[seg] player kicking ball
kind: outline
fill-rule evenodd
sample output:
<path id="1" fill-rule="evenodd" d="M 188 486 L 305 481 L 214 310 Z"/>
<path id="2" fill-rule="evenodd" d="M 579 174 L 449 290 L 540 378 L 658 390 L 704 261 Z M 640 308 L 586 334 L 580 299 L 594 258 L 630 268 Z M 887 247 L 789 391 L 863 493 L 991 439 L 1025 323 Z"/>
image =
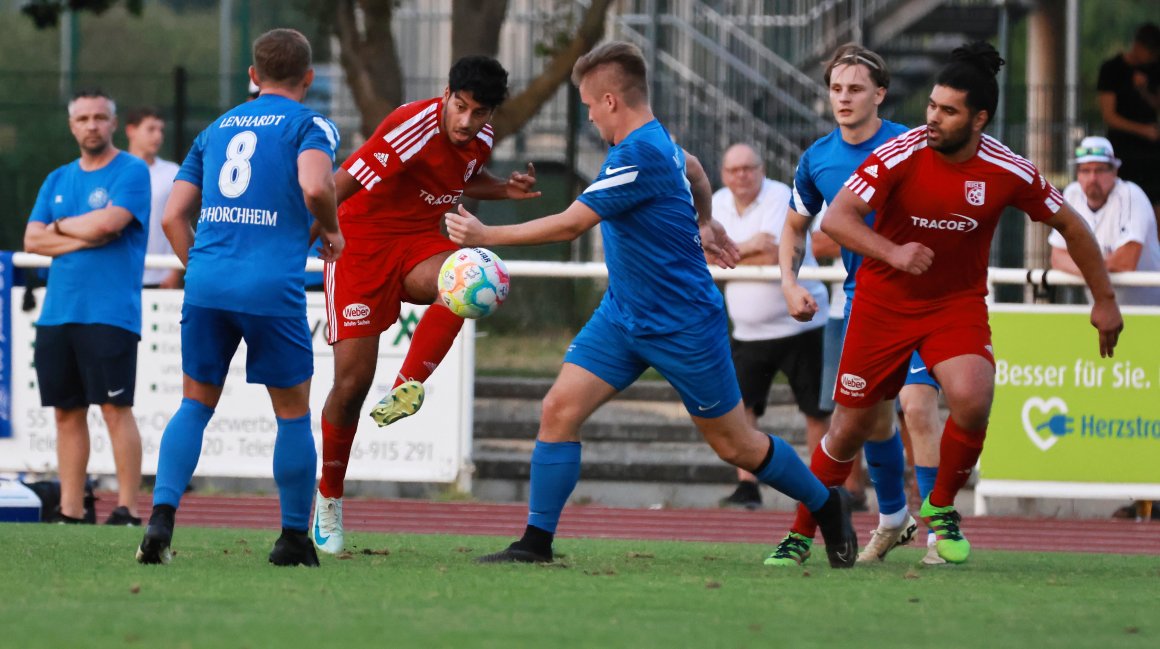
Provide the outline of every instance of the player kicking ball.
<path id="1" fill-rule="evenodd" d="M 447 87 L 441 96 L 405 104 L 388 115 L 371 136 L 334 174 L 339 206 L 338 219 L 349 240 L 344 257 L 324 267 L 328 340 L 334 353 L 334 381 L 322 411 L 322 469 L 311 530 L 313 541 L 324 553 L 339 553 L 345 545 L 342 515 L 345 476 L 359 420 L 377 368 L 380 335 L 397 321 L 402 302 L 429 305 L 417 326 L 391 392 L 371 409 L 370 416 L 382 427 L 415 414 L 424 403 L 424 383 L 447 354 L 464 322 L 437 298 L 437 279 L 441 265 L 458 247 L 439 231 L 443 213 L 465 196 L 487 200 L 536 198 L 534 168 L 499 179 L 484 169 L 492 153 L 493 133 L 489 121 L 508 93 L 506 70 L 491 57 L 470 56 L 459 59 L 450 69 Z"/>
<path id="2" fill-rule="evenodd" d="M 553 540 L 562 511 L 579 478 L 581 451 L 579 432 L 582 423 L 599 407 L 635 381 L 651 365 L 677 389 L 692 420 L 711 447 L 724 460 L 753 473 L 760 480 L 806 505 L 820 525 L 831 567 L 852 567 L 858 542 L 851 526 L 849 496 L 843 489 L 823 487 L 785 441 L 753 429 L 746 417 L 731 358 L 726 310 L 705 263 L 706 256 L 723 267 L 733 267 L 740 257 L 737 248 L 711 216 L 711 188 L 700 162 L 680 149 L 653 115 L 649 102 L 646 66 L 640 50 L 627 42 L 608 42 L 578 59 L 571 76 L 601 137 L 613 145 L 596 180 L 563 212 L 516 225 L 486 227 L 462 207 L 445 217 L 451 239 L 461 245 L 523 245 L 573 240 L 599 223 L 605 246 L 609 286 L 596 312 L 569 346 L 559 375 L 543 401 L 541 423 L 531 460 L 529 518 L 523 537 L 501 551 L 481 557 L 481 563 L 552 562 Z M 667 276 L 658 282 L 658 270 Z"/>
<path id="3" fill-rule="evenodd" d="M 895 397 L 904 381 L 912 350 L 917 350 L 943 388 L 950 415 L 944 427 L 935 487 L 923 502 L 920 515 L 935 535 L 937 554 L 948 563 L 964 563 L 971 552 L 953 502 L 981 455 L 994 393 L 994 359 L 985 300 L 989 250 L 1000 215 L 1011 205 L 1061 233 L 1094 298 L 1090 321 L 1098 332 L 1100 356 L 1112 356 L 1123 323 L 1099 248 L 1089 229 L 1035 166 L 983 132 L 995 111 L 998 97 L 997 74 L 1003 62 L 993 47 L 980 41 L 955 49 L 937 78 L 927 106 L 926 123 L 878 147 L 850 177 L 824 216 L 822 230 L 844 247 L 864 256 L 839 368 L 831 428 L 812 457 L 811 469 L 829 484 L 842 484 L 872 425 L 878 403 Z M 863 221 L 872 210 L 878 212 L 872 228 Z"/>

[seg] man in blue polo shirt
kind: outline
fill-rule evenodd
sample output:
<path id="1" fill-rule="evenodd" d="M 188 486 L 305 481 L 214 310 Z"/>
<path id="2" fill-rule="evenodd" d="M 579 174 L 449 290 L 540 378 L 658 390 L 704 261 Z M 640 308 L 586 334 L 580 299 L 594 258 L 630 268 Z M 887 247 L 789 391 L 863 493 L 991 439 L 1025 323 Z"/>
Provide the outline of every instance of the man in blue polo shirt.
<path id="1" fill-rule="evenodd" d="M 114 101 L 98 89 L 78 92 L 68 104 L 70 128 L 80 147 L 80 158 L 53 171 L 42 185 L 25 232 L 25 251 L 53 257 L 44 305 L 38 322 L 34 358 L 43 407 L 54 407 L 61 496 L 56 522 L 81 524 L 84 520 L 84 489 L 89 452 L 88 406 L 99 404 L 109 432 L 119 487 L 118 504 L 105 523 L 137 526 L 136 503 L 141 477 L 141 438 L 132 412 L 141 321 L 141 291 L 150 207 L 150 176 L 143 161 L 114 147 L 111 140 L 116 127 L 116 109 Z"/>

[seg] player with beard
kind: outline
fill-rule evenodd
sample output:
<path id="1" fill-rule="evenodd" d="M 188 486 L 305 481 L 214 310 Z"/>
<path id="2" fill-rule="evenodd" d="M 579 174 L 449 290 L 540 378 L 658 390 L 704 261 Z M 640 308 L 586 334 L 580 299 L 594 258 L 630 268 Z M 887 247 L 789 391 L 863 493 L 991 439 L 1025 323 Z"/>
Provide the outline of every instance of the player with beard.
<path id="1" fill-rule="evenodd" d="M 885 62 L 878 54 L 856 44 L 846 44 L 835 50 L 824 75 L 837 128 L 810 146 L 800 159 L 795 175 L 793 200 L 782 233 L 779 262 L 782 270 L 782 288 L 790 315 L 802 321 L 810 321 L 820 308 L 812 296 L 796 279 L 803 260 L 811 221 L 824 211 L 826 204 L 833 201 L 847 178 L 878 146 L 907 131 L 906 126 L 880 118 L 877 111 L 887 92 L 891 77 Z M 902 435 L 893 426 L 891 402 L 880 402 L 873 430 L 867 431 L 865 455 L 878 500 L 879 523 L 857 561 L 881 561 L 894 548 L 909 542 L 918 528 L 907 507 L 904 477 L 906 463 Z M 913 354 L 900 397 L 902 408 L 900 424 L 912 439 L 919 490 L 923 497 L 933 488 L 938 462 L 938 387 L 918 354 Z M 799 506 L 791 529 L 765 561 L 768 566 L 797 566 L 808 560 L 817 526 L 807 510 Z M 843 337 L 855 296 L 855 279 L 862 260 L 861 255 L 842 247 L 840 255 L 848 273 L 843 286 L 846 297 L 842 322 Z M 833 381 L 824 387 L 827 398 L 833 395 Z M 942 563 L 935 554 L 923 560 Z M 811 454 L 819 442 L 811 439 Z M 874 214 L 868 214 L 868 223 L 873 223 Z"/>
<path id="2" fill-rule="evenodd" d="M 878 147 L 849 178 L 823 218 L 822 229 L 841 245 L 864 256 L 840 365 L 831 429 L 812 457 L 811 469 L 827 484 L 841 484 L 872 426 L 880 401 L 894 398 L 906 377 L 909 357 L 916 348 L 942 386 L 950 413 L 942 435 L 938 476 L 933 490 L 923 503 L 920 515 L 937 536 L 936 551 L 947 562 L 960 563 L 968 559 L 970 546 L 959 527 L 960 516 L 953 504 L 956 494 L 966 482 L 982 450 L 994 391 L 994 358 L 985 300 L 988 253 L 999 217 L 1009 205 L 1059 231 L 1093 295 L 1092 324 L 1098 331 L 1100 356 L 1111 356 L 1124 324 L 1098 246 L 1085 224 L 1035 166 L 983 132 L 995 111 L 998 95 L 996 76 L 1003 61 L 991 45 L 979 41 L 953 50 L 950 62 L 939 73 L 926 110 L 927 123 Z M 864 220 L 871 211 L 878 212 L 872 228 Z"/>

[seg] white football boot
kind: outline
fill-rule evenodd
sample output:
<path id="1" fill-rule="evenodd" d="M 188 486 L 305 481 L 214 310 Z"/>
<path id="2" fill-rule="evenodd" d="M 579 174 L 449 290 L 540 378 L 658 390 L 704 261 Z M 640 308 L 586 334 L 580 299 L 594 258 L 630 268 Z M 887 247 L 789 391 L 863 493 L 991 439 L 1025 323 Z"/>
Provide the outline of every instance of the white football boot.
<path id="1" fill-rule="evenodd" d="M 337 554 L 344 549 L 344 540 L 342 518 L 342 498 L 328 498 L 317 492 L 313 519 L 311 527 L 311 537 L 318 550 L 330 554 Z"/>

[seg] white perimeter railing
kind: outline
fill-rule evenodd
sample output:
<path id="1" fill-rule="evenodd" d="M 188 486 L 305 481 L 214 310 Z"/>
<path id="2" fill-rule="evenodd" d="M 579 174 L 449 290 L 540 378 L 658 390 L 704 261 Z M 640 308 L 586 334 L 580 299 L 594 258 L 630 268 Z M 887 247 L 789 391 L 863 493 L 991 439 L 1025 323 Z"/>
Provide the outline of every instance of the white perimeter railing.
<path id="1" fill-rule="evenodd" d="M 512 260 L 504 262 L 512 277 L 607 278 L 606 264 L 598 262 L 556 262 Z M 1059 286 L 1063 285 L 1084 286 L 1084 278 L 1057 270 L 990 267 L 988 273 L 989 297 L 995 285 Z M 780 269 L 775 266 L 745 266 L 733 269 L 709 268 L 715 280 L 780 280 Z M 1110 277 L 1114 286 L 1160 286 L 1160 272 L 1137 272 L 1112 273 Z M 803 267 L 799 274 L 799 279 L 823 281 L 829 283 L 845 280 L 846 272 L 842 267 Z M 50 266 L 52 258 L 28 253 L 18 252 L 13 254 L 13 264 L 18 267 L 42 268 Z M 176 256 L 157 255 L 146 255 L 146 267 L 152 269 L 182 269 L 182 264 Z M 308 259 L 305 270 L 317 272 L 322 271 L 322 262 L 317 259 Z"/>

